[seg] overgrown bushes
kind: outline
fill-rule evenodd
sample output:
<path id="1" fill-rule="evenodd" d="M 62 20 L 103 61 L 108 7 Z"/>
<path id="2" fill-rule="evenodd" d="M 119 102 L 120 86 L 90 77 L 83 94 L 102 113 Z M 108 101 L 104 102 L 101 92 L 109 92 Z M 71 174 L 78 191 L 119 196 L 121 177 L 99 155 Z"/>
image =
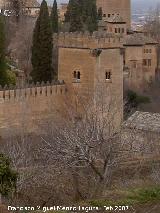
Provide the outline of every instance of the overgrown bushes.
<path id="1" fill-rule="evenodd" d="M 131 90 L 128 90 L 126 93 L 125 98 L 125 102 L 124 113 L 126 118 L 129 114 L 130 116 L 130 113 L 138 109 L 138 107 L 142 104 L 146 104 L 151 102 L 150 98 L 146 96 L 140 95 L 135 92 Z"/>
<path id="2" fill-rule="evenodd" d="M 4 196 L 8 196 L 12 191 L 12 190 L 16 188 L 17 174 L 16 172 L 11 169 L 11 162 L 5 155 L 1 154 L 0 155 L 0 194 Z"/>

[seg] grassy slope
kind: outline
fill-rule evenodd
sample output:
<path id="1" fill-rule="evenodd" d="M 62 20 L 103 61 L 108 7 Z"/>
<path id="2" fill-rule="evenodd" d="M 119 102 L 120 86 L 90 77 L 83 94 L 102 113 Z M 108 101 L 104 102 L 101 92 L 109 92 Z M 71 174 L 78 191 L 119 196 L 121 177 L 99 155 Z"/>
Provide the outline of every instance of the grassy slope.
<path id="1" fill-rule="evenodd" d="M 105 199 L 93 200 L 85 201 L 78 204 L 78 206 L 94 206 L 98 207 L 111 206 L 128 206 L 132 207 L 129 211 L 125 211 L 126 213 L 135 212 L 134 210 L 136 210 L 136 213 L 159 213 L 160 211 L 160 186 L 156 186 L 158 187 L 140 188 L 131 190 L 113 191 L 112 191 L 110 196 L 109 194 L 109 199 Z M 65 211 L 59 211 L 57 212 L 49 212 L 52 213 L 68 213 Z M 105 211 L 103 210 L 99 212 L 111 212 L 109 211 Z M 153 208 L 153 212 L 152 210 Z"/>

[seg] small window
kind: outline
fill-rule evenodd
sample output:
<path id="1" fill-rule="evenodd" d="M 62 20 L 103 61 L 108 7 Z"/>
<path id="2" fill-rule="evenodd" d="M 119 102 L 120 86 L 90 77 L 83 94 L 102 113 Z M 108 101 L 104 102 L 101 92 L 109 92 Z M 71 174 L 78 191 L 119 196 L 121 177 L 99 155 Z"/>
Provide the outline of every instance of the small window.
<path id="1" fill-rule="evenodd" d="M 121 33 L 121 29 L 119 27 L 118 29 L 118 33 Z"/>
<path id="2" fill-rule="evenodd" d="M 111 14 L 108 14 L 108 17 L 111 17 Z"/>
<path id="3" fill-rule="evenodd" d="M 106 80 L 111 80 L 111 71 L 107 71 L 105 74 L 106 76 Z"/>
<path id="4" fill-rule="evenodd" d="M 117 28 L 115 28 L 115 33 L 117 33 Z"/>
<path id="5" fill-rule="evenodd" d="M 124 33 L 124 28 L 122 28 L 122 33 Z"/>
<path id="6" fill-rule="evenodd" d="M 80 80 L 81 76 L 80 72 L 78 70 L 77 75 L 77 79 Z"/>
<path id="7" fill-rule="evenodd" d="M 152 51 L 153 50 L 149 49 L 149 53 L 152 53 Z"/>
<path id="8" fill-rule="evenodd" d="M 148 59 L 148 66 L 151 66 L 152 64 L 151 59 Z"/>
<path id="9" fill-rule="evenodd" d="M 106 17 L 106 14 L 103 14 L 103 17 Z"/>
<path id="10" fill-rule="evenodd" d="M 80 82 L 81 75 L 80 71 L 75 71 L 74 70 L 73 75 L 74 82 Z"/>
<path id="11" fill-rule="evenodd" d="M 147 54 L 149 52 L 147 48 L 146 51 Z"/>

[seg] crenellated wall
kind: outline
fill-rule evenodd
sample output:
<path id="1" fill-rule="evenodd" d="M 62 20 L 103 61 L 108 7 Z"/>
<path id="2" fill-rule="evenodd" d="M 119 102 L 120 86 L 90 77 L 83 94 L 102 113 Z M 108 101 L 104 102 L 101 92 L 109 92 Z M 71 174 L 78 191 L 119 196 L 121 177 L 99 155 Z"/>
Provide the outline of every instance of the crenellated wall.
<path id="1" fill-rule="evenodd" d="M 83 103 L 90 102 L 90 99 L 94 100 L 93 104 L 97 105 L 102 101 L 106 103 L 112 99 L 112 111 L 117 112 L 114 117 L 117 127 L 121 122 L 123 118 L 123 43 L 123 39 L 119 36 L 117 36 L 103 32 L 95 32 L 91 35 L 87 33 L 82 34 L 78 33 L 63 33 L 59 35 L 58 44 L 59 48 L 58 79 L 60 80 L 64 80 L 68 87 L 73 87 L 77 94 L 83 99 Z M 118 105 L 118 110 L 116 109 Z M 103 96 L 103 100 L 101 99 Z"/>
<path id="2" fill-rule="evenodd" d="M 53 40 L 57 42 L 53 43 L 59 47 L 58 77 L 59 81 L 51 84 L 31 85 L 24 88 L 6 88 L 4 89 L 0 88 L 0 136 L 7 136 L 24 131 L 27 132 L 35 132 L 38 134 L 38 127 L 45 118 L 49 118 L 53 115 L 59 115 L 64 117 L 67 110 L 72 106 L 72 115 L 74 110 L 79 112 L 75 93 L 82 97 L 79 99 L 86 101 L 86 104 L 91 98 L 96 104 L 97 100 L 97 92 L 101 87 L 106 88 L 105 97 L 112 96 L 119 105 L 119 113 L 116 117 L 116 122 L 120 123 L 123 116 L 123 79 L 122 68 L 123 58 L 121 53 L 121 49 L 123 46 L 123 39 L 121 36 L 117 36 L 103 32 L 94 32 L 92 35 L 86 32 L 87 33 L 66 33 L 54 34 Z M 80 78 L 78 81 L 73 77 L 74 71 L 80 72 Z M 106 72 L 110 72 L 111 79 L 106 79 Z M 108 87 L 112 91 L 108 94 Z"/>
<path id="3" fill-rule="evenodd" d="M 54 39 L 57 40 L 58 38 L 58 45 L 59 47 L 82 48 L 92 49 L 95 48 L 107 48 L 122 47 L 123 45 L 123 37 L 119 35 L 120 36 L 118 36 L 104 32 L 93 32 L 93 34 L 88 33 L 90 32 L 81 33 L 75 32 L 77 33 L 60 33 L 58 37 L 57 34 L 54 34 Z"/>
<path id="4" fill-rule="evenodd" d="M 17 101 L 25 98 L 26 99 L 35 97 L 34 98 L 44 97 L 44 98 L 48 96 L 56 95 L 65 94 L 67 90 L 65 84 L 52 84 L 40 85 L 36 84 L 38 85 L 32 85 L 22 88 L 15 88 L 11 87 L 2 89 L 1 87 L 0 92 L 0 103 L 4 103 L 10 101 Z"/>
<path id="5" fill-rule="evenodd" d="M 32 86 L 24 88 L 8 88 L 0 90 L 0 136 L 3 137 L 9 136 L 18 133 L 18 134 L 24 130 L 31 133 L 38 130 L 38 126 L 41 122 L 41 120 L 53 115 L 54 113 L 58 112 L 63 111 L 63 107 L 67 93 L 67 89 L 65 84 L 61 84 L 52 84 L 40 85 Z"/>

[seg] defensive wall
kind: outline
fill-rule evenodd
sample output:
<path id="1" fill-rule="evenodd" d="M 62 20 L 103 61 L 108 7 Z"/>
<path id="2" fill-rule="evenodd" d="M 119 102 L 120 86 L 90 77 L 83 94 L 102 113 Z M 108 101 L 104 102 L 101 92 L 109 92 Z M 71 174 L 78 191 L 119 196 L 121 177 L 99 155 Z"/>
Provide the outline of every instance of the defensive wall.
<path id="1" fill-rule="evenodd" d="M 60 112 L 63 108 L 64 100 L 67 94 L 67 88 L 63 82 L 55 82 L 51 84 L 44 84 L 30 85 L 23 88 L 14 88 L 12 87 L 8 88 L 0 89 L 0 137 L 6 136 L 4 137 L 9 136 L 13 134 L 19 133 L 24 130 L 31 133 L 35 131 L 40 123 L 41 119 L 44 119 L 58 111 Z"/>
<path id="2" fill-rule="evenodd" d="M 117 117 L 119 121 L 122 116 L 123 106 L 123 71 L 122 67 L 123 59 L 121 49 L 123 46 L 123 39 L 121 36 L 117 36 L 103 32 L 94 32 L 92 35 L 87 32 L 85 33 L 60 33 L 59 35 L 55 34 L 52 40 L 57 41 L 56 45 L 58 46 L 59 52 L 58 75 L 59 81 L 45 84 L 28 85 L 23 88 L 0 88 L 0 136 L 12 135 L 19 131 L 36 132 L 42 120 L 60 112 L 62 116 L 66 109 L 66 103 L 70 102 L 71 105 L 77 109 L 77 104 L 75 104 L 75 89 L 88 103 L 88 97 L 94 96 L 94 102 L 97 98 L 97 88 L 104 87 L 106 92 L 102 92 L 107 96 L 115 96 L 120 104 L 119 109 L 121 115 Z M 73 75 L 74 71 L 80 71 L 81 79 L 75 79 Z M 106 73 L 108 69 L 113 79 L 106 79 Z M 108 93 L 108 87 L 110 87 L 111 93 Z"/>
<path id="3" fill-rule="evenodd" d="M 77 32 L 73 33 L 60 33 L 59 36 L 56 34 L 53 35 L 54 40 L 58 40 L 58 46 L 60 47 L 81 48 L 85 49 L 104 48 L 108 48 L 123 47 L 124 39 L 121 35 L 117 35 L 105 32 L 99 32 L 97 31 L 92 34 L 91 34 L 88 32 L 81 33 Z"/>

